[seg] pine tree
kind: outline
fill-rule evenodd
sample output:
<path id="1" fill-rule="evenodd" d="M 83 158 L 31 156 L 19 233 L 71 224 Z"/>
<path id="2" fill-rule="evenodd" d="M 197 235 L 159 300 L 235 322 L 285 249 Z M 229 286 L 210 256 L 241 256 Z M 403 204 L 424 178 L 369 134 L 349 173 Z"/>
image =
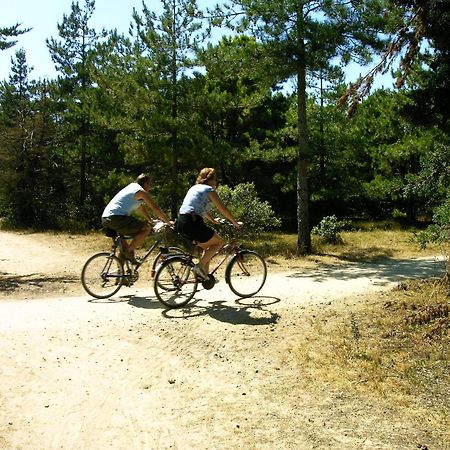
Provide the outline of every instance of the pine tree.
<path id="1" fill-rule="evenodd" d="M 331 69 L 334 65 L 345 64 L 354 59 L 365 62 L 369 61 L 371 49 L 381 49 L 381 43 L 378 33 L 383 26 L 382 8 L 385 2 L 374 0 L 363 2 L 356 2 L 345 0 L 334 1 L 286 0 L 230 0 L 225 7 L 218 7 L 211 13 L 213 22 L 225 23 L 237 32 L 246 32 L 251 33 L 266 46 L 266 57 L 271 59 L 280 82 L 293 79 L 296 87 L 297 103 L 297 208 L 298 234 L 298 254 L 305 254 L 311 252 L 311 242 L 309 212 L 309 203 L 308 168 L 311 152 L 308 137 L 308 129 L 306 109 L 307 101 L 307 77 L 324 68 Z"/>
<path id="2" fill-rule="evenodd" d="M 195 67 L 195 53 L 199 45 L 205 37 L 202 31 L 201 13 L 197 7 L 196 0 L 162 0 L 163 12 L 158 16 L 143 3 L 142 17 L 135 10 L 133 16 L 135 22 L 134 27 L 136 38 L 136 47 L 139 51 L 139 58 L 147 59 L 153 73 L 158 81 L 154 87 L 158 106 L 158 114 L 155 118 L 155 124 L 159 129 L 160 135 L 167 136 L 159 140 L 159 144 L 162 149 L 166 148 L 166 159 L 170 161 L 171 212 L 173 217 L 177 214 L 179 199 L 177 193 L 179 186 L 179 160 L 188 158 L 184 152 L 188 144 L 186 136 L 189 132 L 189 117 L 192 113 L 192 109 L 185 103 L 188 96 L 188 71 Z"/>
<path id="3" fill-rule="evenodd" d="M 91 168 L 92 160 L 87 157 L 89 153 L 95 152 L 91 145 L 90 120 L 90 97 L 94 88 L 92 71 L 94 67 L 97 54 L 98 39 L 106 36 L 106 32 L 97 33 L 89 24 L 95 8 L 95 0 L 86 0 L 82 9 L 76 1 L 71 4 L 71 11 L 69 15 L 64 14 L 62 22 L 58 26 L 60 40 L 50 38 L 47 43 L 52 59 L 59 73 L 58 80 L 61 108 L 61 116 L 65 127 L 66 139 L 77 152 L 72 156 L 79 166 L 79 194 L 78 205 L 81 211 L 87 208 L 86 201 L 88 193 L 88 174 Z"/>
<path id="4" fill-rule="evenodd" d="M 17 42 L 17 40 L 13 39 L 9 41 L 7 40 L 9 39 L 17 37 L 31 30 L 30 28 L 24 29 L 20 29 L 21 25 L 18 23 L 13 26 L 0 28 L 0 50 L 5 50 L 14 46 Z"/>

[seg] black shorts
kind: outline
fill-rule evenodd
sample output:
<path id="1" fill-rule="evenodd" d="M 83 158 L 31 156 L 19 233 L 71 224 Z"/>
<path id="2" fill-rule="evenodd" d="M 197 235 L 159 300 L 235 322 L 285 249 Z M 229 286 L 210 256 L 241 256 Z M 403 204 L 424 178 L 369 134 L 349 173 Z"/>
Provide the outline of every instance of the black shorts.
<path id="1" fill-rule="evenodd" d="M 104 228 L 110 228 L 118 232 L 119 234 L 127 236 L 134 236 L 140 232 L 146 223 L 132 216 L 119 216 L 115 215 L 117 216 L 102 217 L 102 224 Z"/>
<path id="2" fill-rule="evenodd" d="M 208 227 L 204 222 L 203 217 L 195 214 L 179 214 L 177 221 L 177 232 L 184 236 L 192 241 L 196 241 L 200 243 L 204 243 L 210 240 L 214 236 L 215 232 L 212 228 Z"/>

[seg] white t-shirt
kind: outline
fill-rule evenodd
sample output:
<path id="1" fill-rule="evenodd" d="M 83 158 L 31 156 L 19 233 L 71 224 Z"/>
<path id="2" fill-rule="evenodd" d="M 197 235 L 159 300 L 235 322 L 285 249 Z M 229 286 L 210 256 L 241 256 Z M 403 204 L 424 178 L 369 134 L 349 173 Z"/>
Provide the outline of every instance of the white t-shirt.
<path id="1" fill-rule="evenodd" d="M 113 197 L 106 207 L 103 212 L 102 217 L 119 216 L 128 216 L 142 203 L 134 198 L 134 196 L 138 191 L 143 190 L 142 186 L 137 183 L 133 182 L 126 186 Z"/>
<path id="2" fill-rule="evenodd" d="M 206 184 L 196 184 L 189 189 L 184 199 L 179 211 L 180 214 L 189 214 L 193 213 L 199 215 L 203 217 L 206 213 L 210 211 L 212 206 L 209 197 L 209 193 L 215 191 L 212 187 Z"/>

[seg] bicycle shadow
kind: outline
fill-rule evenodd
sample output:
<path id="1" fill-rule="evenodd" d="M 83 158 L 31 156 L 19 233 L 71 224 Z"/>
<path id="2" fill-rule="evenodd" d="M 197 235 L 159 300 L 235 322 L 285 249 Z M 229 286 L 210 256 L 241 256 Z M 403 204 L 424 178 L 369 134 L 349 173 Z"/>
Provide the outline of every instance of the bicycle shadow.
<path id="1" fill-rule="evenodd" d="M 162 314 L 165 318 L 172 319 L 185 319 L 203 316 L 207 316 L 219 321 L 236 325 L 267 325 L 276 324 L 281 316 L 271 311 L 266 307 L 280 302 L 281 298 L 266 296 L 256 296 L 248 298 L 237 298 L 235 301 L 236 307 L 230 305 L 224 300 L 211 301 L 200 298 L 192 300 L 189 304 L 183 307 L 171 309 L 169 308 L 163 310 Z M 104 299 L 90 299 L 89 302 L 94 303 L 112 304 L 127 303 L 131 306 L 150 310 L 161 309 L 162 305 L 157 300 L 151 296 L 138 296 L 130 294 Z M 199 304 L 202 302 L 208 302 L 206 306 Z"/>
<path id="2" fill-rule="evenodd" d="M 251 326 L 276 324 L 280 318 L 280 315 L 269 310 L 267 306 L 275 304 L 281 301 L 278 297 L 259 296 L 245 299 L 240 298 L 236 300 L 237 307 L 229 305 L 226 301 L 222 300 L 211 302 L 209 301 L 207 306 L 200 305 L 201 299 L 197 299 L 190 303 L 185 307 L 174 309 L 167 309 L 162 312 L 163 316 L 169 319 L 178 319 L 182 318 L 186 319 L 195 317 L 208 316 L 215 320 L 235 325 L 251 325 Z"/>

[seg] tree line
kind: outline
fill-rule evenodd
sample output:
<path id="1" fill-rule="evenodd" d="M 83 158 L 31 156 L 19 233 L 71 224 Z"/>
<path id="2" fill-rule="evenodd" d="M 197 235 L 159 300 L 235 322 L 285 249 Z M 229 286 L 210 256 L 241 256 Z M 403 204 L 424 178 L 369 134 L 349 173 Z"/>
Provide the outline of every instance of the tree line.
<path id="1" fill-rule="evenodd" d="M 201 12 L 195 0 L 161 0 L 162 12 L 157 14 L 143 2 L 141 11 L 133 10 L 128 36 L 113 30 L 96 30 L 90 26 L 96 1 L 86 0 L 81 4 L 75 0 L 58 25 L 58 36 L 47 39 L 47 46 L 58 73 L 56 79 L 34 80 L 23 49 L 18 49 L 12 61 L 9 79 L 0 83 L 0 217 L 10 225 L 40 229 L 87 229 L 99 227 L 99 217 L 105 203 L 116 191 L 142 171 L 150 173 L 154 185 L 152 191 L 159 204 L 174 217 L 187 187 L 192 183 L 199 167 L 216 167 L 221 183 L 232 187 L 251 181 L 259 197 L 272 206 L 284 229 L 298 231 L 298 253 L 311 252 L 310 230 L 325 216 L 334 214 L 343 218 L 395 218 L 410 221 L 431 217 L 435 208 L 449 207 L 450 154 L 449 147 L 449 76 L 448 1 L 367 0 L 363 1 L 235 0 Z M 345 84 L 343 67 L 352 61 L 368 63 L 374 55 L 380 55 L 380 64 L 350 87 Z M 370 90 L 377 73 L 393 69 L 399 89 Z M 14 37 L 26 31 L 18 24 L 0 30 L 0 50 L 14 44 Z M 218 40 L 210 38 L 212 28 L 231 29 Z M 391 66 L 397 56 L 401 66 Z"/>

